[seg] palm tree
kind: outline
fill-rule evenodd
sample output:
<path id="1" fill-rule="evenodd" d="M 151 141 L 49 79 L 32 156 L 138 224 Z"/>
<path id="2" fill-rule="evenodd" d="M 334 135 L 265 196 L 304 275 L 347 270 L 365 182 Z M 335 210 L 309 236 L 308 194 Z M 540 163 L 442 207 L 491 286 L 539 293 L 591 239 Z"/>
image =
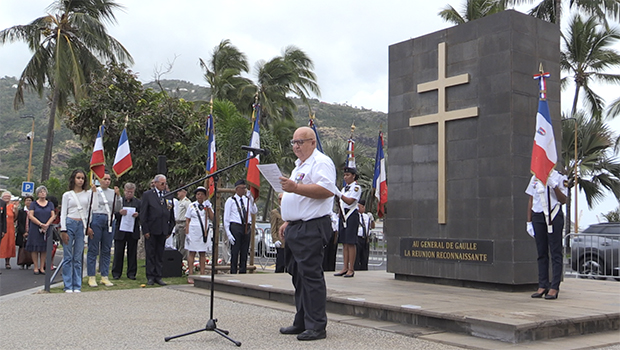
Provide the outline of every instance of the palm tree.
<path id="1" fill-rule="evenodd" d="M 589 17 L 594 17 L 603 22 L 607 27 L 607 16 L 611 16 L 616 21 L 620 20 L 620 0 L 571 0 L 568 5 L 569 10 L 575 8 L 581 11 Z M 553 23 L 560 24 L 560 19 L 563 13 L 562 0 L 542 0 L 527 13 L 535 17 Z M 535 0 L 505 0 L 508 5 L 532 4 Z"/>
<path id="2" fill-rule="evenodd" d="M 214 48 L 212 54 L 207 64 L 199 58 L 200 66 L 206 71 L 204 76 L 211 89 L 211 95 L 215 99 L 232 101 L 238 109 L 242 109 L 239 93 L 245 88 L 253 84 L 250 80 L 241 76 L 241 73 L 248 73 L 249 67 L 246 55 L 240 51 L 231 43 L 229 39 L 221 40 L 219 45 Z"/>
<path id="3" fill-rule="evenodd" d="M 90 76 L 102 68 L 102 61 L 118 61 L 133 62 L 129 53 L 119 42 L 108 34 L 104 22 L 115 23 L 116 19 L 113 12 L 123 7 L 112 0 L 57 0 L 48 7 L 49 14 L 38 18 L 28 24 L 14 26 L 0 31 L 0 44 L 11 43 L 17 41 L 26 42 L 33 55 L 23 71 L 19 80 L 13 106 L 17 109 L 24 104 L 24 89 L 36 90 L 41 97 L 46 86 L 51 87 L 50 111 L 41 180 L 48 180 L 50 172 L 56 115 L 63 113 L 70 97 L 80 98 L 85 95 Z"/>
<path id="4" fill-rule="evenodd" d="M 564 170 L 569 179 L 568 189 L 575 186 L 575 140 L 574 136 L 575 124 L 577 122 L 577 168 L 579 188 L 584 192 L 589 209 L 604 198 L 606 189 L 611 191 L 617 199 L 620 199 L 620 161 L 614 156 L 616 152 L 615 147 L 620 140 L 618 136 L 613 134 L 609 127 L 600 120 L 595 118 L 588 118 L 582 111 L 578 111 L 569 118 L 562 118 L 562 158 L 566 161 Z M 570 229 L 571 211 L 570 190 L 567 204 L 566 227 Z"/>
<path id="5" fill-rule="evenodd" d="M 294 46 L 289 46 L 284 49 L 282 56 L 278 56 L 266 62 L 262 60 L 257 62 L 256 67 L 257 78 L 256 85 L 256 95 L 261 105 L 262 112 L 261 121 L 268 128 L 272 121 L 287 119 L 292 120 L 296 106 L 290 95 L 297 96 L 308 105 L 308 95 L 310 91 L 320 97 L 320 90 L 316 81 L 316 77 L 312 70 L 314 68 L 312 60 L 300 49 Z"/>
<path id="6" fill-rule="evenodd" d="M 605 73 L 608 69 L 620 66 L 620 54 L 610 47 L 620 38 L 620 32 L 615 29 L 602 27 L 596 18 L 589 18 L 584 22 L 580 14 L 575 14 L 570 21 L 566 35 L 561 35 L 564 48 L 561 54 L 560 66 L 563 71 L 569 74 L 575 85 L 575 93 L 571 113 L 576 113 L 579 96 L 582 89 L 585 95 L 584 105 L 589 108 L 591 115 L 595 118 L 600 119 L 604 108 L 604 100 L 591 89 L 591 83 L 598 81 L 610 83 L 620 83 L 620 75 Z M 562 84 L 566 86 L 568 77 L 564 77 Z"/>
<path id="7" fill-rule="evenodd" d="M 504 11 L 506 8 L 505 0 L 467 0 L 461 13 L 448 4 L 443 10 L 439 12 L 439 16 L 446 21 L 458 25 L 499 12 Z"/>

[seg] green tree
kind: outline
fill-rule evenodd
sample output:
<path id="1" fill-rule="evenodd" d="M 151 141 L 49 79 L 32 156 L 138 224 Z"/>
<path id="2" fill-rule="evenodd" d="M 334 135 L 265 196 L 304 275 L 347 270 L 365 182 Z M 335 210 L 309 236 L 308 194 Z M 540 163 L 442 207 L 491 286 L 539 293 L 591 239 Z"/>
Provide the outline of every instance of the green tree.
<path id="1" fill-rule="evenodd" d="M 576 9 L 591 17 L 596 17 L 601 22 L 607 24 L 607 16 L 611 16 L 616 21 L 620 20 L 620 0 L 570 0 L 568 3 L 568 10 Z M 561 0 L 542 0 L 534 7 L 528 11 L 528 14 L 540 19 L 553 23 L 560 24 L 560 19 L 564 11 L 564 7 Z M 531 4 L 535 2 L 534 0 L 506 0 L 507 4 L 515 5 L 526 4 Z"/>
<path id="2" fill-rule="evenodd" d="M 577 157 L 576 161 L 579 189 L 584 192 L 589 209 L 604 198 L 607 190 L 612 192 L 616 198 L 620 200 L 620 162 L 615 156 L 615 145 L 619 142 L 620 138 L 611 131 L 607 125 L 595 118 L 588 118 L 583 112 L 579 111 L 575 114 L 562 120 L 562 157 L 565 161 L 564 170 L 569 179 L 568 188 L 573 188 L 575 184 L 575 139 L 574 135 L 575 123 L 577 123 Z M 569 190 L 569 197 L 567 203 L 566 228 L 570 229 L 571 217 L 571 193 Z"/>
<path id="3" fill-rule="evenodd" d="M 99 127 L 105 120 L 104 149 L 107 169 L 111 170 L 120 134 L 126 125 L 132 155 L 133 169 L 122 177 L 123 182 L 131 181 L 139 185 L 141 190 L 147 189 L 150 181 L 156 173 L 158 156 L 163 155 L 167 157 L 168 178 L 171 188 L 196 180 L 205 174 L 206 141 L 204 136 L 206 119 L 208 113 L 206 105 L 196 109 L 193 103 L 170 96 L 165 92 L 144 89 L 136 76 L 123 65 L 110 64 L 101 75 L 91 82 L 91 91 L 89 99 L 83 99 L 70 106 L 66 124 L 73 132 L 81 137 L 86 153 L 90 152 Z"/>
<path id="4" fill-rule="evenodd" d="M 130 54 L 119 42 L 107 33 L 104 22 L 115 23 L 114 11 L 122 7 L 113 0 L 57 0 L 48 7 L 49 14 L 38 18 L 28 24 L 14 26 L 0 31 L 0 44 L 22 41 L 26 43 L 33 54 L 20 77 L 14 101 L 14 108 L 19 108 L 24 102 L 24 89 L 36 90 L 41 97 L 47 84 L 52 88 L 46 145 L 43 162 L 41 180 L 49 179 L 56 114 L 62 114 L 70 97 L 81 98 L 86 95 L 86 89 L 91 75 L 102 67 L 101 61 L 119 61 L 132 62 Z"/>
<path id="5" fill-rule="evenodd" d="M 620 83 L 620 74 L 605 73 L 611 69 L 620 67 L 620 54 L 611 47 L 620 37 L 620 33 L 615 29 L 609 29 L 599 24 L 596 18 L 589 18 L 585 22 L 579 14 L 575 14 L 572 18 L 562 39 L 564 49 L 561 54 L 560 68 L 570 76 L 562 79 L 562 85 L 566 87 L 568 78 L 574 81 L 575 89 L 571 113 L 576 113 L 581 90 L 584 94 L 583 104 L 589 109 L 589 113 L 595 118 L 600 119 L 604 109 L 604 101 L 592 88 L 592 83 L 599 82 L 611 83 L 615 84 Z"/>
<path id="6" fill-rule="evenodd" d="M 607 221 L 608 222 L 620 222 L 620 207 L 617 207 L 616 209 L 605 214 L 602 214 L 602 215 Z"/>
<path id="7" fill-rule="evenodd" d="M 268 127 L 275 121 L 285 119 L 293 120 L 293 113 L 297 108 L 291 96 L 297 96 L 307 104 L 309 92 L 320 96 L 320 92 L 313 69 L 313 62 L 302 50 L 294 46 L 289 46 L 284 49 L 282 56 L 275 57 L 269 61 L 258 61 L 256 65 L 257 76 L 256 81 L 256 94 L 261 107 L 261 124 Z"/>
<path id="8" fill-rule="evenodd" d="M 446 21 L 458 25 L 496 13 L 506 10 L 505 0 L 467 0 L 463 6 L 461 12 L 458 11 L 450 5 L 446 5 L 443 10 L 439 11 L 439 16 Z"/>
<path id="9" fill-rule="evenodd" d="M 232 44 L 229 39 L 221 40 L 219 45 L 214 48 L 208 62 L 199 59 L 201 68 L 205 70 L 204 76 L 211 89 L 213 99 L 228 100 L 234 103 L 237 109 L 241 109 L 241 95 L 244 90 L 252 86 L 252 81 L 241 76 L 241 73 L 248 73 L 249 67 L 246 55 L 240 51 Z"/>

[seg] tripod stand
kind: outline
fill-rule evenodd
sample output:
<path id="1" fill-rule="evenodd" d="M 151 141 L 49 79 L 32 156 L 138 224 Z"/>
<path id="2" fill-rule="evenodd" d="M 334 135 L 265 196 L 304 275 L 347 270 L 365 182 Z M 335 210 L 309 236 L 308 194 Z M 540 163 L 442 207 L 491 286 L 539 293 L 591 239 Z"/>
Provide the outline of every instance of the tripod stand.
<path id="1" fill-rule="evenodd" d="M 217 261 L 217 257 L 212 259 L 211 268 L 210 297 L 210 317 L 206 324 L 205 328 L 196 330 L 182 334 L 177 335 L 164 338 L 166 342 L 173 339 L 205 331 L 212 331 L 227 339 L 232 342 L 237 346 L 241 346 L 241 342 L 235 340 L 228 336 L 229 331 L 218 328 L 216 322 L 218 321 L 214 317 L 214 281 Z M 177 192 L 181 189 L 205 180 L 212 177 L 214 181 L 214 196 L 217 195 L 217 183 L 219 178 L 219 174 L 229 169 L 245 162 L 257 156 L 259 152 L 251 151 L 251 154 L 247 158 L 215 172 L 207 176 L 172 192 L 169 195 Z M 214 201 L 213 208 L 214 213 L 217 213 L 217 201 Z M 215 240 L 215 233 L 212 237 L 213 248 L 217 243 Z M 215 215 L 213 220 L 218 220 L 217 215 Z"/>

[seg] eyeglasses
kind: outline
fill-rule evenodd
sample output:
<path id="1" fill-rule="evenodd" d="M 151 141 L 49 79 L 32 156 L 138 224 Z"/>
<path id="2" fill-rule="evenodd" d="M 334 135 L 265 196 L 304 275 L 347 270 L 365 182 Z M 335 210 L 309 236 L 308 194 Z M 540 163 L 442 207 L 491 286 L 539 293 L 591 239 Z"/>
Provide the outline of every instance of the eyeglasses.
<path id="1" fill-rule="evenodd" d="M 308 139 L 290 140 L 291 147 L 297 144 L 297 145 L 301 146 L 307 141 L 311 141 L 314 139 L 310 138 Z"/>

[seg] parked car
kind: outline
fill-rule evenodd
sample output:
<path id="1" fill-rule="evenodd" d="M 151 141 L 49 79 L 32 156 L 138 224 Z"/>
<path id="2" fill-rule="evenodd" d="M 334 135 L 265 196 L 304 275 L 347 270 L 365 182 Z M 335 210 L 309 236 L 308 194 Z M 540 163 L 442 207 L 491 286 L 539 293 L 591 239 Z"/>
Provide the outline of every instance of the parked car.
<path id="1" fill-rule="evenodd" d="M 581 277 L 604 278 L 607 276 L 620 276 L 620 223 L 600 223 L 591 225 L 586 229 L 573 237 L 571 244 L 571 257 L 572 269 L 582 275 Z M 620 277 L 615 279 L 620 281 Z"/>
<path id="2" fill-rule="evenodd" d="M 256 256 L 265 256 L 270 257 L 276 255 L 276 248 L 272 240 L 271 231 L 271 227 L 270 223 L 266 222 L 256 222 L 255 241 L 255 247 L 254 251 Z"/>

